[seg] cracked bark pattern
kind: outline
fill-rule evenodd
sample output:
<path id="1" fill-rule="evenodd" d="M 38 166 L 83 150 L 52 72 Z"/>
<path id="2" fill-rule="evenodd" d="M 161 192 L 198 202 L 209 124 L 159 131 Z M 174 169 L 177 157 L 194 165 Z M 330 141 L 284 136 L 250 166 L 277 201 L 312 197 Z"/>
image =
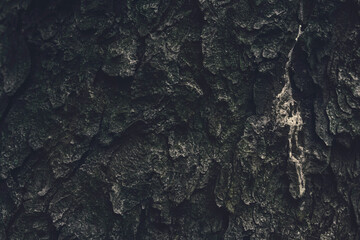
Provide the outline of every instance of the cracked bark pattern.
<path id="1" fill-rule="evenodd" d="M 360 239 L 360 18 L 360 2 L 356 0 L 237 0 L 142 0 L 138 1 L 54 0 L 1 0 L 0 8 L 0 239 L 60 239 L 229 239 Z"/>

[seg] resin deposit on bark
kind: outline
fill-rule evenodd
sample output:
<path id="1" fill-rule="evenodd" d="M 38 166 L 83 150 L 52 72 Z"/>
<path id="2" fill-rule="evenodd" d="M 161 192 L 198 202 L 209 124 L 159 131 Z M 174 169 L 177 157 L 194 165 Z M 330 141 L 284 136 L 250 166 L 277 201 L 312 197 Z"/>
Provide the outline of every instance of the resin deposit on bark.
<path id="1" fill-rule="evenodd" d="M 288 138 L 288 153 L 289 161 L 295 164 L 296 172 L 298 179 L 298 192 L 296 193 L 291 192 L 293 197 L 297 198 L 303 196 L 305 189 L 305 177 L 303 171 L 303 163 L 305 160 L 304 148 L 299 144 L 299 133 L 303 127 L 303 121 L 298 103 L 294 100 L 293 95 L 291 84 L 290 73 L 289 73 L 292 62 L 292 58 L 293 52 L 298 40 L 302 33 L 301 24 L 298 27 L 298 32 L 293 45 L 288 54 L 288 60 L 285 65 L 285 73 L 283 78 L 285 83 L 280 93 L 276 97 L 274 101 L 275 106 L 276 122 L 282 127 L 289 127 Z"/>

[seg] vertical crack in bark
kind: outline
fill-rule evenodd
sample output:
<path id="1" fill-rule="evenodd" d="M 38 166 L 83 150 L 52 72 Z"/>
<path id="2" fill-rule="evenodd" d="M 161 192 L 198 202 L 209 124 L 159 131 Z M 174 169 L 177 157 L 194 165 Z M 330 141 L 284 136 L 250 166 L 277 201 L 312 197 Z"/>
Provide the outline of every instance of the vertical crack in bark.
<path id="1" fill-rule="evenodd" d="M 304 152 L 304 148 L 300 146 L 298 137 L 299 133 L 302 129 L 304 123 L 301 114 L 299 106 L 293 97 L 293 92 L 291 87 L 291 83 L 289 70 L 291 66 L 292 61 L 292 57 L 294 49 L 302 33 L 303 33 L 301 23 L 298 27 L 298 32 L 293 45 L 288 54 L 288 60 L 285 65 L 285 73 L 283 77 L 285 81 L 284 87 L 283 87 L 281 92 L 277 95 L 275 100 L 276 122 L 281 127 L 289 126 L 288 139 L 288 160 L 295 165 L 298 182 L 298 193 L 291 193 L 295 199 L 303 196 L 306 189 L 305 177 L 303 170 L 303 164 L 305 160 Z M 300 13 L 299 15 L 301 22 L 303 14 L 302 4 L 300 2 Z"/>

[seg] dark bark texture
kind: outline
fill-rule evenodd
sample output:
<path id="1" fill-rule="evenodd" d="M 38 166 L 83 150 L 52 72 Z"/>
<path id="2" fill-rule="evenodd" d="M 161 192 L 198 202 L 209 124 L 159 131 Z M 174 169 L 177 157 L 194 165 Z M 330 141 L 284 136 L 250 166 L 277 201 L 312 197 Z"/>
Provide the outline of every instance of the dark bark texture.
<path id="1" fill-rule="evenodd" d="M 0 240 L 50 240 L 204 239 L 322 239 L 360 239 L 360 0 L 77 0 L 0 0 Z"/>

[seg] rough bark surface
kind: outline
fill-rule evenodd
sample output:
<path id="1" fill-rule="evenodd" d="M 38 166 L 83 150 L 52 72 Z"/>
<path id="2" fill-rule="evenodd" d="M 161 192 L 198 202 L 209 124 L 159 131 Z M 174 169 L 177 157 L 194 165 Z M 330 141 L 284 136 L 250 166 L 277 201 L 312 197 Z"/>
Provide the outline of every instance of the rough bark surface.
<path id="1" fill-rule="evenodd" d="M 360 2 L 356 0 L 141 0 L 102 1 L 95 0 L 0 0 L 0 240 L 82 239 L 275 239 L 360 239 Z"/>

